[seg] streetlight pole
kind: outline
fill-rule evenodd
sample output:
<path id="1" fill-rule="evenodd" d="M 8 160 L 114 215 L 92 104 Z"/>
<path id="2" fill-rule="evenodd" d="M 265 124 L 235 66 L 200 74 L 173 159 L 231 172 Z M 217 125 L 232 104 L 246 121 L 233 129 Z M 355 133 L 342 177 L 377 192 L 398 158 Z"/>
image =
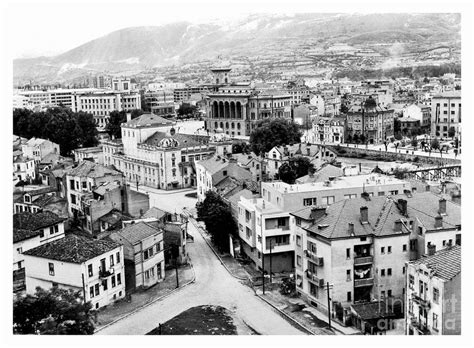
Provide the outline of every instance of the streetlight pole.
<path id="1" fill-rule="evenodd" d="M 264 239 L 264 243 L 262 243 L 262 278 L 263 294 L 265 294 L 265 272 L 264 255 L 264 251 L 266 244 Z"/>
<path id="2" fill-rule="evenodd" d="M 331 303 L 330 294 L 330 285 L 328 281 L 326 286 L 327 290 L 327 294 L 328 310 L 328 324 L 330 331 L 331 329 L 331 308 L 330 301 Z"/>
<path id="3" fill-rule="evenodd" d="M 270 284 L 272 284 L 272 245 L 273 239 L 270 239 L 270 276 L 269 274 L 270 278 Z"/>

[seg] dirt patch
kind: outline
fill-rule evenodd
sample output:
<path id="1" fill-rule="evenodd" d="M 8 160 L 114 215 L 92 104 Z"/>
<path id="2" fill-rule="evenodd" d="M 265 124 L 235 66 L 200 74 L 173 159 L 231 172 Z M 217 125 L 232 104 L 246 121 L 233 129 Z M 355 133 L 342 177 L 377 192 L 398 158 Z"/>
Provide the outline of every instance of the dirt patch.
<path id="1" fill-rule="evenodd" d="M 193 307 L 176 316 L 155 329 L 148 333 L 148 335 L 231 335 L 237 335 L 237 328 L 235 325 L 231 314 L 226 308 L 218 306 L 199 306 L 197 307 Z"/>

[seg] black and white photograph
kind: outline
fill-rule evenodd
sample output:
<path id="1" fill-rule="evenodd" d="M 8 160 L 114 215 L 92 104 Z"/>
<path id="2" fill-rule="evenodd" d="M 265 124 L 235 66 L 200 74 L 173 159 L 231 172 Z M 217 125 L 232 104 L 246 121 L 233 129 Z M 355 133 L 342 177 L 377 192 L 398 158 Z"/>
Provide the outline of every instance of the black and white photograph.
<path id="1" fill-rule="evenodd" d="M 379 344 L 433 344 L 406 336 L 449 336 L 448 346 L 457 346 L 472 338 L 469 276 L 461 283 L 461 263 L 471 270 L 472 232 L 462 233 L 461 201 L 462 183 L 469 171 L 472 82 L 472 6 L 467 2 L 400 1 L 396 3 L 371 2 L 247 1 L 223 2 L 155 1 L 133 2 L 6 2 L 2 4 L 3 70 L 4 148 L 5 161 L 13 161 L 13 175 L 3 180 L 5 226 L 5 234 L 13 233 L 13 248 L 5 242 L 3 266 L 4 329 L 12 346 L 37 335 L 46 335 L 53 346 L 58 335 L 118 336 L 112 341 L 99 337 L 80 342 L 103 345 L 124 344 L 196 345 L 185 336 L 207 336 L 205 346 L 215 345 L 214 335 L 227 336 L 226 342 L 266 346 L 355 344 L 375 344 L 364 336 L 399 336 L 380 338 Z M 256 336 L 300 336 L 261 341 Z M 248 341 L 231 341 L 230 335 L 247 336 Z M 128 341 L 126 336 L 143 336 L 141 341 Z M 158 335 L 179 337 L 156 340 Z"/>

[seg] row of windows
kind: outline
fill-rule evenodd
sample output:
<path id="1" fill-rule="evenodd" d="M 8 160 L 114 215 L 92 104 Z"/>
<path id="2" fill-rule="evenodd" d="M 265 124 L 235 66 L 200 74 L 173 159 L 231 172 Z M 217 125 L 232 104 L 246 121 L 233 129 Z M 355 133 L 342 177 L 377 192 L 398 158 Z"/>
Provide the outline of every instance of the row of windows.
<path id="1" fill-rule="evenodd" d="M 104 279 L 101 283 L 96 283 L 94 286 L 90 286 L 89 290 L 90 298 L 93 298 L 100 295 L 100 284 L 101 284 L 105 292 L 108 288 L 108 279 Z M 112 275 L 111 280 L 111 287 L 114 288 L 119 285 L 121 285 L 121 273 L 117 273 L 116 275 Z"/>
<path id="2" fill-rule="evenodd" d="M 153 246 L 145 250 L 144 249 L 143 256 L 144 260 L 146 260 L 150 258 L 154 255 L 155 249 L 157 254 L 158 253 L 159 253 L 161 249 L 161 242 L 158 242 Z"/>

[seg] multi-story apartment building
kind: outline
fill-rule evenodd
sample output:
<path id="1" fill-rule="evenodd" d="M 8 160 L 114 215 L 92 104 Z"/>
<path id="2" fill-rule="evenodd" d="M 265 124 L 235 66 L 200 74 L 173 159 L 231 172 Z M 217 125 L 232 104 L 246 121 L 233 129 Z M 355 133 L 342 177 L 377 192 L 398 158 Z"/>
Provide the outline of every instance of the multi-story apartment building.
<path id="1" fill-rule="evenodd" d="M 52 153 L 55 154 L 60 154 L 60 149 L 59 145 L 55 143 L 48 140 L 33 137 L 26 142 L 26 144 L 22 145 L 22 151 L 24 156 L 34 159 L 37 164 L 39 164 L 43 158 Z"/>
<path id="2" fill-rule="evenodd" d="M 431 102 L 431 135 L 445 138 L 449 136 L 450 129 L 453 128 L 454 130 L 455 137 L 461 138 L 461 95 L 460 91 L 454 91 L 452 92 L 446 92 L 433 96 Z"/>
<path id="3" fill-rule="evenodd" d="M 411 105 L 404 107 L 402 111 L 404 118 L 411 118 L 415 119 L 419 121 L 419 126 L 423 131 L 430 132 L 431 130 L 431 107 L 429 106 L 420 104 L 420 105 L 415 104 L 411 104 Z M 403 125 L 402 128 L 403 130 Z"/>
<path id="4" fill-rule="evenodd" d="M 313 143 L 343 144 L 344 142 L 345 118 L 341 117 L 326 118 L 324 117 L 318 117 L 314 120 L 312 128 L 308 135 L 308 142 Z"/>
<path id="5" fill-rule="evenodd" d="M 80 164 L 66 172 L 68 211 L 71 217 L 78 218 L 84 215 L 83 204 L 82 206 L 83 196 L 90 194 L 102 183 L 106 182 L 123 181 L 122 173 L 110 167 L 88 161 L 83 161 Z M 89 225 L 89 230 L 92 228 Z"/>
<path id="6" fill-rule="evenodd" d="M 77 162 L 81 162 L 85 160 L 93 161 L 93 162 L 101 164 L 104 164 L 104 153 L 101 145 L 95 147 L 81 148 L 80 148 L 73 150 L 74 157 L 74 161 Z"/>
<path id="7" fill-rule="evenodd" d="M 368 197 L 340 201 L 328 207 L 309 207 L 290 213 L 294 217 L 296 245 L 295 257 L 297 290 L 311 304 L 327 312 L 327 282 L 331 285 L 331 310 L 339 314 L 338 319 L 343 320 L 350 312 L 350 305 L 359 302 L 384 301 L 397 312 L 402 312 L 404 307 L 406 267 L 405 262 L 418 259 L 427 253 L 424 245 L 437 245 L 444 248 L 459 235 L 458 240 L 460 244 L 460 227 L 455 226 L 460 223 L 460 208 L 457 204 L 444 200 L 429 192 L 385 197 Z"/>
<path id="8" fill-rule="evenodd" d="M 82 292 L 84 302 L 90 302 L 95 309 L 111 304 L 125 296 L 125 271 L 123 253 L 123 247 L 115 242 L 107 240 L 97 240 L 71 234 L 65 237 L 29 250 L 25 252 L 26 290 L 27 294 L 33 294 L 38 286 L 44 289 L 55 287 L 77 290 Z"/>
<path id="9" fill-rule="evenodd" d="M 346 139 L 351 141 L 357 137 L 360 139 L 362 135 L 365 137 L 365 142 L 371 144 L 379 144 L 384 142 L 388 138 L 394 135 L 394 110 L 378 106 L 368 106 L 367 100 L 362 107 L 352 106 L 346 116 Z"/>
<path id="10" fill-rule="evenodd" d="M 407 335 L 461 335 L 461 247 L 456 245 L 437 252 L 431 252 L 428 256 L 415 261 L 406 263 L 406 285 L 407 283 L 405 318 L 406 331 Z"/>
<path id="11" fill-rule="evenodd" d="M 109 237 L 118 243 L 123 245 L 125 263 L 130 263 L 131 267 L 126 267 L 126 291 L 138 288 L 148 288 L 162 281 L 165 276 L 164 247 L 163 234 L 163 230 L 153 227 L 144 221 L 128 225 L 119 231 L 112 233 Z"/>
<path id="12" fill-rule="evenodd" d="M 240 166 L 235 159 L 228 159 L 219 155 L 216 155 L 207 159 L 196 161 L 195 166 L 196 166 L 197 188 L 197 195 L 198 201 L 204 201 L 206 192 L 214 190 L 217 185 L 226 178 L 231 177 L 241 180 L 252 180 L 252 175 L 250 171 Z"/>
<path id="13" fill-rule="evenodd" d="M 181 103 L 186 101 L 190 99 L 190 97 L 194 94 L 206 94 L 212 91 L 216 87 L 213 85 L 198 85 L 194 86 L 190 86 L 178 87 L 174 88 L 173 93 L 173 99 L 175 103 Z"/>
<path id="14" fill-rule="evenodd" d="M 148 90 L 144 92 L 144 102 L 146 110 L 147 111 L 159 116 L 166 117 L 175 116 L 174 98 L 173 91 L 168 89 L 156 89 L 152 90 Z"/>
<path id="15" fill-rule="evenodd" d="M 294 239 L 292 231 L 290 229 L 290 214 L 265 200 L 265 198 L 251 198 L 249 199 L 241 198 L 238 204 L 238 220 L 239 236 L 243 251 L 254 263 L 256 268 L 263 269 L 267 272 L 278 272 L 290 272 L 294 267 Z"/>
<path id="16" fill-rule="evenodd" d="M 28 182 L 36 178 L 36 166 L 34 158 L 28 158 L 22 155 L 18 155 L 14 156 L 13 163 L 13 179 L 14 183 L 21 181 Z"/>
<path id="17" fill-rule="evenodd" d="M 315 168 L 318 168 L 325 163 L 335 160 L 337 156 L 335 152 L 321 145 L 300 143 L 298 144 L 277 146 L 273 148 L 267 153 L 265 154 L 265 158 L 266 166 L 265 164 L 267 178 L 272 179 L 276 177 L 279 171 L 279 169 L 283 164 L 288 162 L 291 158 L 298 156 L 303 156 L 308 158 L 313 164 Z"/>

